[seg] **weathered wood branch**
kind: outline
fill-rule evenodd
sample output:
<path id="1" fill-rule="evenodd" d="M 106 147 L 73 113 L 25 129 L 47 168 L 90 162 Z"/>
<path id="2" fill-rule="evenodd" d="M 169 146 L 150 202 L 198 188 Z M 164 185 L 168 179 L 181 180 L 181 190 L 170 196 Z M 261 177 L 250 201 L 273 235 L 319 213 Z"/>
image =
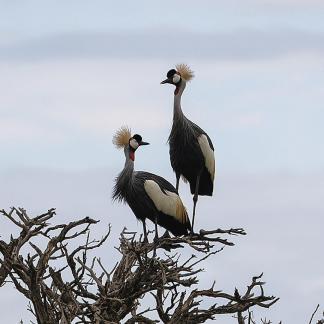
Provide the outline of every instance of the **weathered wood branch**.
<path id="1" fill-rule="evenodd" d="M 254 277 L 243 293 L 236 291 L 232 294 L 216 290 L 213 283 L 212 288 L 200 290 L 197 286 L 202 269 L 198 267 L 203 261 L 223 251 L 224 247 L 235 245 L 229 238 L 234 235 L 246 235 L 242 228 L 235 229 L 206 231 L 202 230 L 196 234 L 184 237 L 172 237 L 165 235 L 155 242 L 143 242 L 136 233 L 125 230 L 121 233 L 118 249 L 120 256 L 119 261 L 106 265 L 97 257 L 88 258 L 88 251 L 98 248 L 106 242 L 111 230 L 110 226 L 102 239 L 91 239 L 91 227 L 99 222 L 88 217 L 65 224 L 50 225 L 55 215 L 55 210 L 51 209 L 39 216 L 30 217 L 24 209 L 13 208 L 9 211 L 1 210 L 0 215 L 20 229 L 20 233 L 15 238 L 11 237 L 8 242 L 0 239 L 0 286 L 9 282 L 31 302 L 30 310 L 35 316 L 38 323 L 46 324 L 61 323 L 118 323 L 122 321 L 126 323 L 202 323 L 209 319 L 213 319 L 220 314 L 236 314 L 240 324 L 244 322 L 244 313 L 255 307 L 268 308 L 278 301 L 277 297 L 264 295 L 262 275 Z M 179 253 L 186 248 L 199 255 L 185 258 Z"/>

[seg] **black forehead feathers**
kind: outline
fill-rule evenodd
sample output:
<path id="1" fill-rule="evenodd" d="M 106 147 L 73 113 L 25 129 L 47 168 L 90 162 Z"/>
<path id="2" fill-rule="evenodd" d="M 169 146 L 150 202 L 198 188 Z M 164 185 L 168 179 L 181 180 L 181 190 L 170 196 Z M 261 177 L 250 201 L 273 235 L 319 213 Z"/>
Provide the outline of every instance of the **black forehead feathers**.
<path id="1" fill-rule="evenodd" d="M 142 137 L 138 134 L 136 134 L 131 138 L 135 139 L 139 144 L 142 140 Z"/>
<path id="2" fill-rule="evenodd" d="M 170 78 L 174 76 L 175 73 L 176 75 L 177 71 L 174 69 L 170 69 L 172 70 L 169 70 L 167 74 L 167 78 Z"/>

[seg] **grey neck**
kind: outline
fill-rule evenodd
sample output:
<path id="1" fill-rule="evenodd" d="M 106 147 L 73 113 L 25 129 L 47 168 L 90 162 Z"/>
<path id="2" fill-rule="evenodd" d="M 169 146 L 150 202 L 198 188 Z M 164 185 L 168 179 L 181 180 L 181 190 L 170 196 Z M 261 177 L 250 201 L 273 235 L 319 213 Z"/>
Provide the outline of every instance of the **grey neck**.
<path id="1" fill-rule="evenodd" d="M 124 150 L 126 160 L 125 161 L 124 167 L 121 173 L 120 172 L 119 180 L 123 182 L 124 182 L 125 185 L 131 182 L 134 169 L 134 161 L 130 159 L 129 154 L 129 150 L 126 146 Z"/>
<path id="2" fill-rule="evenodd" d="M 181 107 L 181 100 L 182 94 L 186 86 L 186 82 L 183 80 L 182 80 L 180 85 L 179 86 L 179 90 L 178 88 L 177 94 L 174 95 L 174 112 L 173 119 L 176 120 L 183 116 L 183 113 Z"/>
<path id="3" fill-rule="evenodd" d="M 134 162 L 130 159 L 129 154 L 129 150 L 126 146 L 124 150 L 124 151 L 126 159 L 125 164 L 123 169 L 118 176 L 116 180 L 115 187 L 114 185 L 113 198 L 114 200 L 127 201 L 128 198 L 130 193 L 132 192 L 133 180 Z"/>

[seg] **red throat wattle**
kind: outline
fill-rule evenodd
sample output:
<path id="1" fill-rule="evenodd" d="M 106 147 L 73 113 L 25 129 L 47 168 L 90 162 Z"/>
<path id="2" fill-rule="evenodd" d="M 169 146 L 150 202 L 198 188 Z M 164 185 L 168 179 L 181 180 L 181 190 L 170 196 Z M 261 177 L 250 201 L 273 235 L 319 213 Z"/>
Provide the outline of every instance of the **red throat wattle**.
<path id="1" fill-rule="evenodd" d="M 135 160 L 135 152 L 134 151 L 130 151 L 129 154 L 130 159 L 133 161 Z"/>

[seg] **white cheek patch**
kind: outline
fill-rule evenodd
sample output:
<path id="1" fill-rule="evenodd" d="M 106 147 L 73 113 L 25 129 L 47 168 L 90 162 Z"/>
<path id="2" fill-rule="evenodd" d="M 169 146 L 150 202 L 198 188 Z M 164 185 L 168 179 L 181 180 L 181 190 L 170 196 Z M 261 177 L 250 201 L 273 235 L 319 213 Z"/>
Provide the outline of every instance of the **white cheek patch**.
<path id="1" fill-rule="evenodd" d="M 138 142 L 134 139 L 131 139 L 129 143 L 131 147 L 135 150 L 139 147 L 139 146 Z"/>
<path id="2" fill-rule="evenodd" d="M 181 78 L 179 74 L 174 74 L 173 79 L 172 80 L 174 84 L 175 82 L 175 84 L 179 82 Z"/>
<path id="3" fill-rule="evenodd" d="M 165 214 L 175 218 L 180 222 L 184 224 L 188 222 L 188 218 L 186 210 L 180 198 L 176 193 L 165 191 L 167 193 L 163 193 L 160 187 L 155 181 L 151 180 L 146 180 L 144 184 L 144 188 L 146 192 L 154 204 L 157 209 Z"/>
<path id="4" fill-rule="evenodd" d="M 204 157 L 205 161 L 205 165 L 211 176 L 212 181 L 214 180 L 215 174 L 215 161 L 214 152 L 211 148 L 209 144 L 207 136 L 204 134 L 203 134 L 198 137 L 198 142 Z"/>

